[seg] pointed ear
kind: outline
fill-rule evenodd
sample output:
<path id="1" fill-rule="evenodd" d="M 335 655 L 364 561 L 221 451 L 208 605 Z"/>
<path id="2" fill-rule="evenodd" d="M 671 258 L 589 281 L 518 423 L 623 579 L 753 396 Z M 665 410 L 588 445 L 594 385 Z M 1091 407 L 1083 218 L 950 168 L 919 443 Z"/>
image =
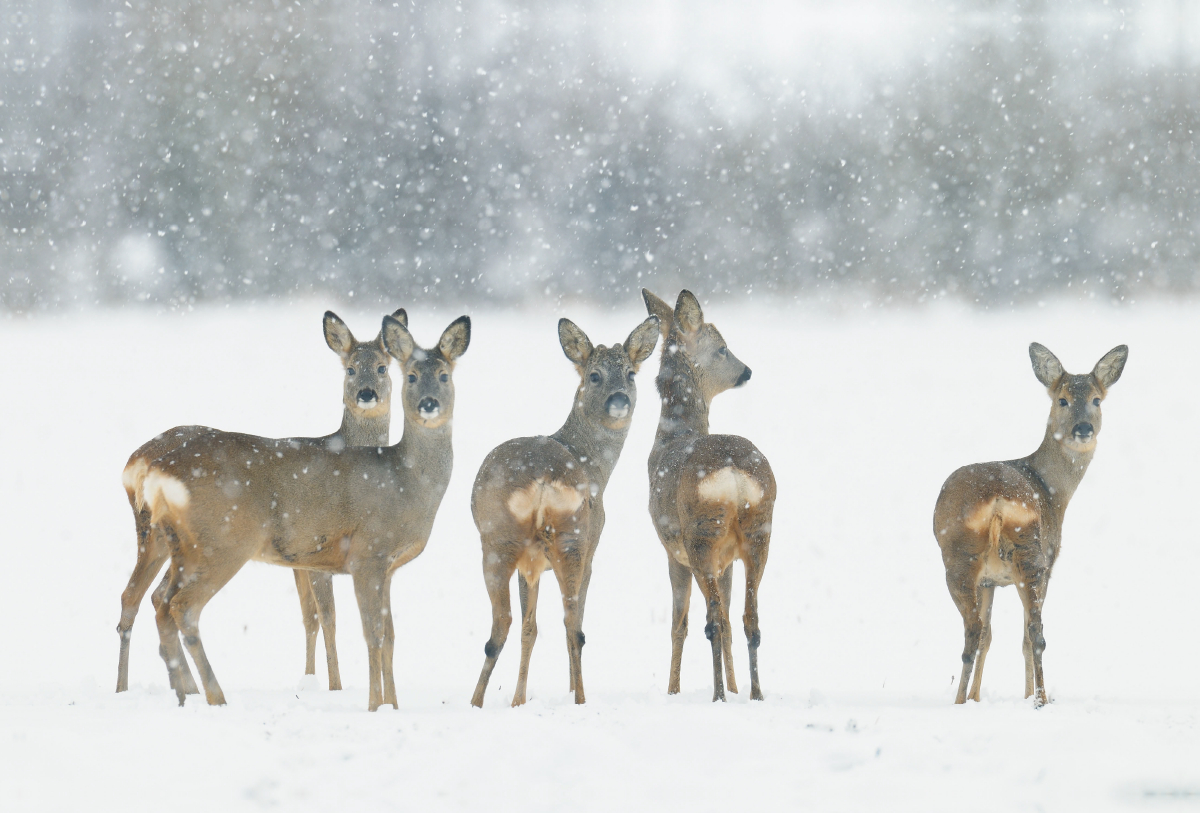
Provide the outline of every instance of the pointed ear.
<path id="1" fill-rule="evenodd" d="M 404 364 L 411 356 L 416 348 L 415 342 L 404 324 L 390 315 L 383 317 L 381 332 L 384 347 L 388 353 Z"/>
<path id="2" fill-rule="evenodd" d="M 1041 344 L 1035 342 L 1030 344 L 1029 351 L 1033 369 L 1035 375 L 1042 384 L 1049 389 L 1054 386 L 1065 373 L 1063 366 L 1054 354 Z"/>
<path id="3" fill-rule="evenodd" d="M 636 327 L 622 345 L 628 355 L 636 372 L 640 366 L 651 354 L 658 341 L 660 330 L 660 321 L 656 316 L 652 315 Z"/>
<path id="4" fill-rule="evenodd" d="M 336 353 L 343 355 L 349 353 L 355 344 L 355 340 L 350 330 L 340 318 L 331 311 L 326 311 L 323 320 L 323 331 L 328 346 Z"/>
<path id="5" fill-rule="evenodd" d="M 558 331 L 561 346 L 566 356 L 582 371 L 594 349 L 592 343 L 582 330 L 567 318 L 561 318 L 558 324 Z"/>
<path id="6" fill-rule="evenodd" d="M 679 294 L 674 311 L 674 318 L 685 334 L 692 334 L 699 330 L 704 323 L 703 313 L 700 304 L 695 296 L 689 291 L 685 289 Z"/>
<path id="7" fill-rule="evenodd" d="M 466 351 L 470 343 L 471 331 L 471 321 L 469 317 L 464 315 L 455 320 L 446 328 L 439 340 L 438 349 L 444 358 L 452 364 Z"/>
<path id="8" fill-rule="evenodd" d="M 1105 390 L 1120 378 L 1128 356 L 1128 347 L 1123 344 L 1111 350 L 1097 362 L 1093 370 L 1092 374 L 1100 383 Z"/>
<path id="9" fill-rule="evenodd" d="M 643 288 L 642 294 L 648 313 L 659 320 L 659 328 L 664 339 L 667 337 L 673 318 L 673 310 L 666 302 L 655 295 L 647 289 Z"/>
<path id="10" fill-rule="evenodd" d="M 409 323 L 407 314 L 404 308 L 399 308 L 390 315 L 407 328 Z"/>

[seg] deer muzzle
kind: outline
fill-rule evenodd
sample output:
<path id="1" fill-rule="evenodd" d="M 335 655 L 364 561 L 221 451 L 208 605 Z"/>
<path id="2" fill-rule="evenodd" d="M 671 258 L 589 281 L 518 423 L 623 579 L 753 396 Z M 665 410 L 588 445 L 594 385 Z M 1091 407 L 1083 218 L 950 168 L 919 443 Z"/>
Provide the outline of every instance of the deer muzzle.
<path id="1" fill-rule="evenodd" d="M 608 398 L 605 405 L 605 409 L 610 417 L 616 419 L 624 419 L 631 413 L 631 401 L 625 393 L 616 393 Z"/>
<path id="2" fill-rule="evenodd" d="M 431 420 L 436 418 L 440 413 L 440 404 L 438 400 L 431 397 L 424 397 L 418 404 L 417 408 L 421 417 L 426 420 Z"/>
<path id="3" fill-rule="evenodd" d="M 747 366 L 737 380 L 734 387 L 740 387 L 750 380 L 752 373 L 751 369 Z"/>
<path id="4" fill-rule="evenodd" d="M 1087 422 L 1082 422 L 1075 425 L 1072 430 L 1072 434 L 1075 439 L 1079 441 L 1088 441 L 1094 436 L 1094 428 L 1092 424 Z"/>
<path id="5" fill-rule="evenodd" d="M 360 407 L 372 407 L 376 405 L 378 401 L 378 395 L 375 390 L 367 388 L 359 391 L 355 397 Z"/>

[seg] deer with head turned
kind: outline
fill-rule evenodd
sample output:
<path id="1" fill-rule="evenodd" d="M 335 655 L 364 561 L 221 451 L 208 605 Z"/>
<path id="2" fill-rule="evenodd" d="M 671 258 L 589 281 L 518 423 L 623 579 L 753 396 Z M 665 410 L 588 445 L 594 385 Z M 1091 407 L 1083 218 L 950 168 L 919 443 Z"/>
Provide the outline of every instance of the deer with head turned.
<path id="1" fill-rule="evenodd" d="M 948 588 L 964 622 L 963 666 L 955 703 L 979 699 L 983 668 L 991 641 L 991 612 L 995 587 L 1015 584 L 1024 609 L 1025 698 L 1033 696 L 1036 707 L 1047 703 L 1042 664 L 1044 645 L 1042 610 L 1052 569 L 1058 557 L 1065 511 L 1093 457 L 1101 424 L 1101 404 L 1110 388 L 1121 376 L 1129 350 L 1124 344 L 1108 352 L 1088 375 L 1067 374 L 1057 357 L 1041 344 L 1031 343 L 1029 351 L 1035 376 L 1046 387 L 1052 403 L 1043 441 L 1033 454 L 1020 459 L 971 465 L 956 470 L 943 485 L 935 506 L 933 530 L 943 556 Z"/>
<path id="2" fill-rule="evenodd" d="M 584 332 L 568 319 L 559 320 L 559 344 L 580 375 L 580 383 L 565 425 L 552 435 L 513 439 L 497 447 L 483 461 L 472 490 L 472 513 L 482 540 L 484 578 L 492 606 L 493 624 L 485 649 L 485 662 L 471 703 L 481 708 L 489 680 L 512 622 L 509 582 L 515 570 L 518 574 L 522 622 L 522 650 L 518 682 L 511 705 L 525 704 L 529 661 L 537 633 L 536 608 L 541 574 L 549 567 L 556 576 L 562 597 L 570 673 L 570 688 L 578 705 L 585 702 L 580 655 L 585 641 L 582 624 L 593 559 L 605 519 L 603 495 L 628 433 L 637 397 L 634 375 L 653 350 L 658 338 L 659 324 L 653 316 L 634 329 L 623 343 L 594 347 Z"/>
<path id="3" fill-rule="evenodd" d="M 383 347 L 381 336 L 367 342 L 358 342 L 348 327 L 336 314 L 329 310 L 323 316 L 323 331 L 327 344 L 340 358 L 344 372 L 342 424 L 336 432 L 322 437 L 289 439 L 305 444 L 325 446 L 336 451 L 349 446 L 379 446 L 389 444 L 391 381 L 388 373 L 391 358 Z M 116 692 L 128 690 L 128 662 L 131 631 L 143 596 L 169 555 L 167 542 L 151 531 L 150 509 L 139 501 L 141 483 L 149 462 L 185 445 L 208 430 L 201 426 L 179 426 L 162 433 L 136 449 L 129 459 L 123 480 L 134 517 L 138 545 L 137 562 L 121 598 L 122 612 L 118 628 L 121 642 Z M 316 635 L 319 629 L 324 632 L 330 690 L 342 688 L 335 645 L 335 616 L 331 575 L 296 569 L 294 573 L 306 634 L 306 674 L 315 674 Z M 199 692 L 185 661 L 179 670 L 186 694 Z M 152 602 L 157 609 L 168 581 L 165 577 L 152 595 Z M 391 316 L 407 326 L 407 312 L 399 308 Z"/>
<path id="4" fill-rule="evenodd" d="M 643 295 L 648 311 L 659 318 L 664 337 L 659 374 L 656 381 L 662 400 L 660 421 L 648 463 L 651 519 L 666 551 L 673 595 L 672 650 L 668 694 L 679 693 L 682 652 L 687 633 L 692 578 L 696 581 L 707 604 L 706 635 L 712 644 L 714 701 L 725 700 L 722 663 L 730 692 L 737 692 L 732 659 L 732 633 L 728 615 L 732 580 L 732 562 L 741 559 L 746 573 L 744 629 L 748 642 L 752 699 L 763 700 L 759 679 L 757 655 L 761 637 L 758 612 L 758 592 L 768 555 L 776 490 L 774 475 L 765 456 L 743 436 L 709 434 L 708 410 L 715 395 L 748 382 L 752 371 L 732 354 L 716 326 L 706 322 L 699 302 L 687 289 L 680 293 L 674 308 L 644 288 Z"/>
<path id="5" fill-rule="evenodd" d="M 383 321 L 383 347 L 401 363 L 404 430 L 399 443 L 389 447 L 346 447 L 339 451 L 320 445 L 206 429 L 186 445 L 147 462 L 138 497 L 149 508 L 154 531 L 163 534 L 170 547 L 169 579 L 156 615 L 162 652 L 180 703 L 184 703 L 180 634 L 194 662 L 209 704 L 222 704 L 226 701 L 204 651 L 198 624 L 203 607 L 250 559 L 322 573 L 351 573 L 367 642 L 370 674 L 369 707 L 372 711 L 385 702 L 398 708 L 392 669 L 394 633 L 390 604 L 390 585 L 393 572 L 423 552 L 452 470 L 451 428 L 454 403 L 453 370 L 470 341 L 470 320 L 464 315 L 447 327 L 434 349 L 419 348 L 403 323 L 387 315 Z"/>

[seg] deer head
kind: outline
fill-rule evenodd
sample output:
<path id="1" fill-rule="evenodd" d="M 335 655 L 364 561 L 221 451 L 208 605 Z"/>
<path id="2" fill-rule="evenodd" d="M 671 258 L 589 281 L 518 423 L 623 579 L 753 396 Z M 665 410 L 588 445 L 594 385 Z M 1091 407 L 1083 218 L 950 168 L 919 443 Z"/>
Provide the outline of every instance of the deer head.
<path id="1" fill-rule="evenodd" d="M 1035 342 L 1028 348 L 1035 376 L 1045 386 L 1052 401 L 1051 411 L 1047 421 L 1048 429 L 1056 441 L 1068 450 L 1076 453 L 1093 451 L 1102 424 L 1101 404 L 1106 396 L 1108 388 L 1120 378 L 1128 355 L 1127 345 L 1121 345 L 1113 349 L 1098 361 L 1091 374 L 1067 374 L 1058 358 L 1043 345 Z"/>

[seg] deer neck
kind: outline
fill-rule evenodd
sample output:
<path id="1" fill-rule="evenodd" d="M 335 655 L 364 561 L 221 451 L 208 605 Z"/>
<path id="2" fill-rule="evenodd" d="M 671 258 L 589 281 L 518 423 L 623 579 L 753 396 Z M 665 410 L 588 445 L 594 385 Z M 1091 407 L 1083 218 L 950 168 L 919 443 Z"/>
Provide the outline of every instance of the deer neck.
<path id="1" fill-rule="evenodd" d="M 575 458 L 581 461 L 592 483 L 599 486 L 601 495 L 618 460 L 628 433 L 629 422 L 621 429 L 610 429 L 583 415 L 579 400 L 575 399 L 572 409 L 562 427 L 550 437 L 567 447 Z"/>
<path id="2" fill-rule="evenodd" d="M 453 463 L 451 420 L 436 428 L 430 428 L 422 425 L 406 414 L 402 436 L 399 442 L 390 448 L 398 464 L 405 469 L 416 470 L 423 480 L 427 479 L 444 485 L 448 483 Z"/>
<path id="3" fill-rule="evenodd" d="M 353 415 L 349 408 L 344 408 L 342 423 L 336 435 L 348 446 L 389 446 L 390 414 L 386 413 L 378 417 L 360 417 Z"/>
<path id="4" fill-rule="evenodd" d="M 656 384 L 662 400 L 660 418 L 655 440 L 656 447 L 664 446 L 674 440 L 686 436 L 709 434 L 709 402 L 705 399 L 696 377 L 694 367 L 681 342 L 670 341 L 665 345 Z"/>
<path id="5" fill-rule="evenodd" d="M 1087 451 L 1073 451 L 1063 445 L 1059 440 L 1055 439 L 1053 431 L 1049 427 L 1039 448 L 1025 460 L 1026 464 L 1040 479 L 1049 492 L 1053 505 L 1061 521 L 1067 505 L 1085 474 L 1094 454 L 1094 449 Z"/>

